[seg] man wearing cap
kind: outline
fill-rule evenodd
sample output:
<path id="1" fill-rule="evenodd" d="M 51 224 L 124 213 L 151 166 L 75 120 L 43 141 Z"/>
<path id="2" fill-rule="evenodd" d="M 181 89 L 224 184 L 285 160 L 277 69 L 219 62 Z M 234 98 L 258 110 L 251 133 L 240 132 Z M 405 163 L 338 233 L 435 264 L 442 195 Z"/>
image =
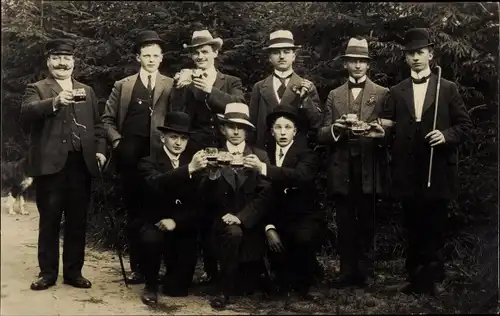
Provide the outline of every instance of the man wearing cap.
<path id="1" fill-rule="evenodd" d="M 342 286 L 362 286 L 370 283 L 374 275 L 373 271 L 374 209 L 374 194 L 382 194 L 382 178 L 383 148 L 378 146 L 382 144 L 375 140 L 385 135 L 379 119 L 389 89 L 373 83 L 367 76 L 370 58 L 366 39 L 358 38 L 350 38 L 344 56 L 344 67 L 348 72 L 349 77 L 347 82 L 330 92 L 327 99 L 324 126 L 318 130 L 318 143 L 329 146 L 330 155 L 328 170 L 328 195 L 335 201 L 336 217 L 339 234 L 340 274 L 335 285 Z M 368 123 L 369 130 L 360 134 L 348 129 L 347 115 L 359 121 Z"/>
<path id="2" fill-rule="evenodd" d="M 130 263 L 132 272 L 128 278 L 130 283 L 134 284 L 144 282 L 139 267 L 140 250 L 139 246 L 138 227 L 134 223 L 139 213 L 143 199 L 143 184 L 137 170 L 137 163 L 141 157 L 149 156 L 153 148 L 162 146 L 156 127 L 162 124 L 167 111 L 173 79 L 160 74 L 158 69 L 162 61 L 165 44 L 154 31 L 142 31 L 138 36 L 134 49 L 137 61 L 141 64 L 139 72 L 116 82 L 108 99 L 102 117 L 108 140 L 112 145 L 116 159 L 117 170 L 121 175 L 123 194 L 127 211 L 127 231 L 130 253 Z"/>
<path id="3" fill-rule="evenodd" d="M 268 154 L 271 158 L 262 174 L 268 177 L 272 183 L 274 196 L 274 205 L 265 218 L 265 231 L 270 250 L 268 257 L 272 268 L 276 273 L 278 284 L 280 288 L 286 291 L 293 289 L 303 298 L 311 298 L 309 291 L 313 279 L 315 255 L 326 228 L 324 220 L 324 214 L 315 207 L 316 192 L 314 183 L 319 169 L 320 163 L 318 154 L 306 146 L 295 141 L 298 130 L 301 126 L 301 121 L 296 108 L 284 105 L 276 107 L 274 111 L 266 117 L 266 122 L 275 140 L 274 144 L 268 147 Z"/>
<path id="4" fill-rule="evenodd" d="M 171 110 L 183 111 L 189 114 L 191 118 L 193 132 L 191 144 L 195 150 L 208 147 L 220 147 L 224 142 L 224 138 L 220 133 L 216 114 L 223 113 L 227 104 L 233 102 L 244 102 L 244 96 L 242 90 L 242 83 L 240 78 L 223 73 L 215 68 L 215 62 L 224 41 L 219 37 L 214 38 L 207 29 L 193 32 L 190 45 L 184 43 L 184 48 L 188 50 L 195 65 L 195 69 L 183 69 L 175 76 L 176 84 Z M 202 277 L 202 281 L 210 283 L 216 279 L 218 275 L 217 264 L 207 242 L 206 233 L 210 223 L 205 223 L 202 227 L 201 236 L 205 274 Z M 211 213 L 208 210 L 205 214 Z"/>
<path id="5" fill-rule="evenodd" d="M 145 288 L 141 300 L 148 305 L 157 303 L 158 277 L 162 254 L 167 266 L 167 272 L 164 280 L 163 291 L 166 295 L 175 297 L 188 295 L 188 289 L 191 283 L 197 258 L 197 239 L 201 206 L 195 197 L 198 181 L 196 175 L 208 165 L 204 150 L 192 155 L 185 151 L 191 133 L 189 129 L 190 123 L 189 116 L 183 112 L 168 112 L 166 116 L 164 125 L 156 128 L 162 133 L 161 140 L 164 146 L 156 149 L 151 155 L 140 160 L 138 166 L 139 171 L 146 181 L 148 188 L 146 192 L 145 206 L 141 218 L 143 224 L 141 230 L 141 241 L 143 250 L 142 267 L 145 277 Z"/>
<path id="6" fill-rule="evenodd" d="M 33 177 L 36 188 L 36 202 L 40 217 L 38 244 L 39 278 L 31 284 L 31 290 L 44 290 L 54 285 L 58 277 L 59 263 L 59 235 L 61 218 L 63 211 L 65 219 L 63 256 L 63 270 L 64 282 L 78 288 L 90 288 L 92 283 L 81 275 L 84 259 L 87 209 L 90 201 L 91 191 L 91 177 L 99 174 L 98 168 L 106 163 L 106 146 L 98 110 L 98 100 L 92 88 L 77 81 L 72 76 L 75 63 L 74 55 L 75 43 L 69 39 L 56 39 L 48 42 L 45 47 L 46 60 L 49 73 L 48 78 L 28 85 L 21 106 L 21 117 L 27 124 L 31 141 L 27 165 L 27 175 Z"/>
<path id="7" fill-rule="evenodd" d="M 217 177 L 205 177 L 202 187 L 202 191 L 206 196 L 206 201 L 212 205 L 212 241 L 216 246 L 218 258 L 221 264 L 221 274 L 219 286 L 222 294 L 213 298 L 210 305 L 215 308 L 222 308 L 230 302 L 230 296 L 234 295 L 237 281 L 244 281 L 243 285 L 251 286 L 248 281 L 258 279 L 260 274 L 258 262 L 261 262 L 264 249 L 264 240 L 261 228 L 259 224 L 264 214 L 271 207 L 272 191 L 270 184 L 255 170 L 254 159 L 265 162 L 260 164 L 262 168 L 269 160 L 265 152 L 246 144 L 247 133 L 256 127 L 249 121 L 248 106 L 242 103 L 229 103 L 226 107 L 224 115 L 218 113 L 218 117 L 221 121 L 221 131 L 226 139 L 225 145 L 219 151 L 226 151 L 231 159 L 242 161 L 243 167 L 222 166 Z M 242 279 L 243 274 L 248 276 Z"/>
<path id="8" fill-rule="evenodd" d="M 295 45 L 293 35 L 290 31 L 284 30 L 279 30 L 270 34 L 269 46 L 263 48 L 269 52 L 269 59 L 274 69 L 273 74 L 262 80 L 256 83 L 253 87 L 250 104 L 250 116 L 251 120 L 256 127 L 256 134 L 251 142 L 260 148 L 267 148 L 267 146 L 272 145 L 275 141 L 270 132 L 266 127 L 266 117 L 279 105 L 290 105 L 299 109 L 300 115 L 307 118 L 304 132 L 298 136 L 297 141 L 303 142 L 307 144 L 307 136 L 308 132 L 312 132 L 321 125 L 323 118 L 319 97 L 316 88 L 312 82 L 297 75 L 293 70 L 293 66 L 296 56 L 296 49 L 302 47 L 299 45 Z"/>
<path id="9" fill-rule="evenodd" d="M 444 244 L 443 234 L 449 200 L 456 197 L 459 188 L 457 167 L 458 159 L 457 146 L 469 136 L 472 124 L 466 108 L 455 83 L 438 77 L 431 73 L 429 64 L 434 55 L 428 31 L 421 28 L 407 30 L 404 37 L 405 59 L 411 70 L 411 77 L 404 80 L 390 89 L 389 96 L 384 112 L 385 118 L 395 121 L 395 126 L 389 131 L 393 134 L 391 147 L 392 159 L 392 196 L 400 200 L 403 208 L 404 223 L 408 232 L 408 245 L 406 263 L 406 268 L 409 274 L 408 282 L 398 289 L 405 293 L 427 293 L 433 295 L 439 294 L 444 289 L 438 284 L 444 280 L 444 265 L 441 250 Z M 428 186 L 429 163 L 431 148 L 434 148 L 432 174 L 431 181 Z M 434 116 L 437 105 L 437 114 L 436 129 L 433 129 Z M 440 83 L 438 103 L 436 99 L 438 79 Z"/>

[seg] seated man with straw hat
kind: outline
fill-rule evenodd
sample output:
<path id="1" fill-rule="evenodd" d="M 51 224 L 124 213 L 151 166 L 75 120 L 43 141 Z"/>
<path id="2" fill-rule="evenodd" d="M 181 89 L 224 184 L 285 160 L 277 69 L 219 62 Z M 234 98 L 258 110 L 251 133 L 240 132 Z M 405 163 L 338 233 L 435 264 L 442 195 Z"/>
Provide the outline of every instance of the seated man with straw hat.
<path id="1" fill-rule="evenodd" d="M 207 29 L 192 32 L 191 44 L 184 44 L 184 48 L 187 49 L 195 65 L 195 69 L 184 69 L 175 75 L 175 86 L 173 90 L 173 101 L 170 111 L 182 111 L 188 113 L 191 119 L 193 133 L 191 137 L 191 144 L 195 150 L 210 147 L 218 147 L 224 143 L 224 138 L 220 133 L 216 114 L 223 113 L 227 103 L 235 102 L 244 102 L 244 96 L 242 90 L 242 83 L 240 78 L 223 73 L 215 67 L 215 61 L 223 44 L 223 40 L 219 37 L 214 38 Z M 204 269 L 205 273 L 202 277 L 202 282 L 212 283 L 218 278 L 218 267 L 210 246 L 205 242 L 208 241 L 206 228 L 210 226 L 207 218 L 201 228 L 201 239 L 203 254 Z M 208 210 L 205 214 L 211 213 Z"/>
<path id="2" fill-rule="evenodd" d="M 220 295 L 213 298 L 210 304 L 215 308 L 222 308 L 231 302 L 230 297 L 236 294 L 236 285 L 254 285 L 247 282 L 259 280 L 262 266 L 262 258 L 265 247 L 264 236 L 259 224 L 266 211 L 270 208 L 272 199 L 272 190 L 269 182 L 264 179 L 256 169 L 265 168 L 265 163 L 269 161 L 266 153 L 247 144 L 246 139 L 247 133 L 256 127 L 249 122 L 248 105 L 241 103 L 228 103 L 224 115 L 218 115 L 221 123 L 221 131 L 227 141 L 219 151 L 219 157 L 226 157 L 227 164 L 219 167 L 217 172 L 203 178 L 201 188 L 207 203 L 212 204 L 211 211 L 212 224 L 211 231 L 212 241 L 216 247 L 216 252 L 221 264 Z M 255 290 L 250 287 L 249 291 Z"/>

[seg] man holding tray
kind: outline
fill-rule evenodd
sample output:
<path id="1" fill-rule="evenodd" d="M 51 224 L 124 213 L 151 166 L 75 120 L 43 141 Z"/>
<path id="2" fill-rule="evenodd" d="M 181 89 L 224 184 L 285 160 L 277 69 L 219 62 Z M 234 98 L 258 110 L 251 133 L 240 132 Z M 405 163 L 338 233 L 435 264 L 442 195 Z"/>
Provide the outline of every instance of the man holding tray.
<path id="1" fill-rule="evenodd" d="M 363 286 L 372 281 L 373 273 L 374 207 L 374 194 L 382 194 L 381 167 L 382 158 L 378 157 L 378 165 L 374 164 L 374 156 L 381 156 L 382 151 L 373 138 L 384 137 L 384 130 L 377 120 L 381 112 L 388 89 L 374 83 L 366 76 L 370 58 L 366 39 L 351 38 L 348 43 L 344 57 L 344 68 L 349 72 L 349 78 L 346 83 L 330 92 L 327 100 L 324 126 L 318 130 L 318 143 L 328 145 L 330 150 L 328 173 L 328 194 L 335 202 L 337 224 L 339 229 L 340 275 L 336 282 L 338 287 L 353 286 Z M 373 167 L 378 172 L 374 175 Z"/>

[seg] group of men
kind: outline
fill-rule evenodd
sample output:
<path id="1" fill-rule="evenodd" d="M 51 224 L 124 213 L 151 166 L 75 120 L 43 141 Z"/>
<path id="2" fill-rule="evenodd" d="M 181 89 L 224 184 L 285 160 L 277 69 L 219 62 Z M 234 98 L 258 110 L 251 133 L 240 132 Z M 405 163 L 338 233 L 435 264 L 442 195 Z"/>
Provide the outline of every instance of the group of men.
<path id="1" fill-rule="evenodd" d="M 81 288 L 90 288 L 92 283 L 81 275 L 84 259 L 86 213 L 90 199 L 90 179 L 106 166 L 110 145 L 123 188 L 127 219 L 131 273 L 127 278 L 130 283 L 145 283 L 142 301 L 148 305 L 157 303 L 159 284 L 167 296 L 186 296 L 191 285 L 199 246 L 203 252 L 204 281 L 217 286 L 220 291 L 211 301 L 212 307 L 221 308 L 230 303 L 233 295 L 253 292 L 258 288 L 266 257 L 281 293 L 297 292 L 302 298 L 309 298 L 316 264 L 316 253 L 325 235 L 326 226 L 318 205 L 315 182 L 321 165 L 319 154 L 310 145 L 310 139 L 328 149 L 327 177 L 329 197 L 334 201 L 339 234 L 340 274 L 335 284 L 339 286 L 367 286 L 374 278 L 374 202 L 386 193 L 402 202 L 408 236 L 407 258 L 408 282 L 399 288 L 402 292 L 438 294 L 444 277 L 444 266 L 440 251 L 443 245 L 442 233 L 448 203 L 457 193 L 457 146 L 469 133 L 471 122 L 456 85 L 431 73 L 430 68 L 433 52 L 427 29 L 411 29 L 406 32 L 404 52 L 412 75 L 390 89 L 378 85 L 366 77 L 370 59 L 366 38 L 351 38 L 342 57 L 349 77 L 346 83 L 331 91 L 323 106 L 312 82 L 297 75 L 293 69 L 297 48 L 291 31 L 279 30 L 271 33 L 266 47 L 274 72 L 253 86 L 250 103 L 246 104 L 240 78 L 219 72 L 213 65 L 223 44 L 222 38 L 213 38 L 208 30 L 194 31 L 190 45 L 185 44 L 196 67 L 184 69 L 171 78 L 158 73 L 166 43 L 153 31 L 141 31 L 134 49 L 141 68 L 138 73 L 116 82 L 108 99 L 103 114 L 99 115 L 96 97 L 92 89 L 72 78 L 75 44 L 67 39 L 52 40 L 45 46 L 49 78 L 28 85 L 20 111 L 30 127 L 29 175 L 35 178 L 37 206 L 40 214 L 38 255 L 40 274 L 30 287 L 40 291 L 55 284 L 58 276 L 60 219 L 63 210 L 65 214 L 63 273 L 65 283 Z M 230 158 L 214 163 L 211 151 L 215 148 Z M 429 157 L 432 148 L 432 185 L 428 186 Z M 167 268 L 161 281 L 158 276 L 162 261 Z M 74 89 L 83 89 L 85 97 L 78 99 Z M 437 105 L 437 120 L 433 116 Z"/>

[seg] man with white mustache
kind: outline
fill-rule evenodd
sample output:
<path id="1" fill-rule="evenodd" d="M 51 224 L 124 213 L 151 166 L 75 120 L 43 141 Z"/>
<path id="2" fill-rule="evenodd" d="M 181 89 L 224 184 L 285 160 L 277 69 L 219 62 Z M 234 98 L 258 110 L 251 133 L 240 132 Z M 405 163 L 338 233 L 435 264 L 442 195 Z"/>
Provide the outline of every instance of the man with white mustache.
<path id="1" fill-rule="evenodd" d="M 65 222 L 63 254 L 63 271 L 64 283 L 80 288 L 91 288 L 91 282 L 82 276 L 81 272 L 84 262 L 86 216 L 91 196 L 91 178 L 98 175 L 98 167 L 105 164 L 106 145 L 98 110 L 98 100 L 92 88 L 72 78 L 75 62 L 74 54 L 76 47 L 75 42 L 69 39 L 56 39 L 47 43 L 45 49 L 47 67 L 50 74 L 48 78 L 28 85 L 21 106 L 21 117 L 26 122 L 31 142 L 27 162 L 27 175 L 33 177 L 36 188 L 36 202 L 40 217 L 38 241 L 38 260 L 40 269 L 39 278 L 31 284 L 31 290 L 44 290 L 56 284 L 59 270 L 59 236 L 61 217 L 64 211 Z"/>

